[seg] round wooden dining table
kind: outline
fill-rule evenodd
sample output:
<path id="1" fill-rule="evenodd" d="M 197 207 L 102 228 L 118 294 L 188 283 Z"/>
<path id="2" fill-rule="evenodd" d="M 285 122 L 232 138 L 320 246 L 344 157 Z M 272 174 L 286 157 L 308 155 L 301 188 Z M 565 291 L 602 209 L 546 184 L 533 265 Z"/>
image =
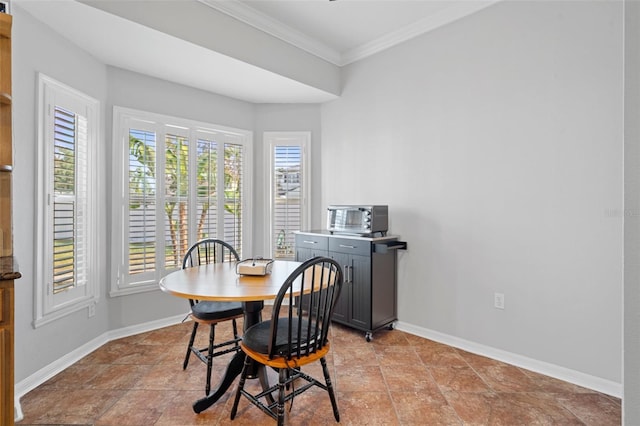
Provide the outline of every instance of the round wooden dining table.
<path id="1" fill-rule="evenodd" d="M 295 270 L 302 263 L 293 261 L 275 260 L 272 265 L 271 272 L 265 275 L 241 275 L 237 273 L 236 268 L 237 262 L 225 262 L 198 266 L 179 270 L 171 273 L 160 280 L 159 285 L 161 290 L 172 295 L 187 299 L 242 302 L 244 311 L 244 330 L 261 321 L 261 312 L 264 306 L 264 301 L 275 299 L 283 283 Z M 204 398 L 197 401 L 193 404 L 194 412 L 199 413 L 211 406 L 225 393 L 242 370 L 245 358 L 243 351 L 238 351 L 231 360 L 221 382 L 217 388 Z M 268 380 L 263 367 L 255 372 L 264 387 L 268 387 Z"/>

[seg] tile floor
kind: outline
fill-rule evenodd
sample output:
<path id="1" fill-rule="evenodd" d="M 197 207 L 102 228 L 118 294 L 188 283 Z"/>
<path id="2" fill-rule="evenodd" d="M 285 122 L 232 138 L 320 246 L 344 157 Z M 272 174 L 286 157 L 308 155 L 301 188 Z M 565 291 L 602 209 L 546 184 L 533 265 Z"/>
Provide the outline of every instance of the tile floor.
<path id="1" fill-rule="evenodd" d="M 621 401 L 615 398 L 396 330 L 376 332 L 372 342 L 366 343 L 363 333 L 334 324 L 332 331 L 332 346 L 328 362 L 337 393 L 342 425 L 590 425 L 601 426 L 621 424 Z M 187 370 L 182 370 L 182 363 L 192 323 L 185 323 L 113 341 L 98 349 L 21 398 L 24 419 L 17 425 L 157 425 L 274 425 L 273 421 L 243 398 L 234 422 L 228 419 L 232 403 L 231 392 L 202 414 L 192 412 L 192 403 L 203 397 L 206 366 L 193 357 Z M 295 398 L 287 419 L 289 425 L 335 425 L 328 396 L 317 387 Z M 230 354 L 214 359 L 213 388 L 223 372 Z M 231 325 L 223 324 L 217 327 L 218 335 L 227 333 Z M 204 347 L 207 333 L 199 332 Z"/>

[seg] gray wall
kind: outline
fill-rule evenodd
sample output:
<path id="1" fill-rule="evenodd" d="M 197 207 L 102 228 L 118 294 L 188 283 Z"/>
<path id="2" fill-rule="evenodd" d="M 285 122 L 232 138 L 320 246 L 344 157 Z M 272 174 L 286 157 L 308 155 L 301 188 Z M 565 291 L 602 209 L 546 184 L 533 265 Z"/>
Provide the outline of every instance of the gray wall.
<path id="1" fill-rule="evenodd" d="M 322 203 L 389 203 L 391 232 L 408 241 L 409 250 L 399 256 L 399 318 L 404 323 L 620 383 L 622 349 L 622 107 L 623 101 L 622 2 L 504 2 L 345 68 L 341 99 L 322 105 Z M 493 307 L 494 292 L 505 293 L 505 310 Z"/>
<path id="2" fill-rule="evenodd" d="M 640 119 L 640 1 L 628 1 L 625 5 L 625 127 L 624 200 L 624 229 L 625 233 L 624 242 L 624 322 L 624 387 L 623 414 L 624 424 L 631 425 L 640 424 L 640 371 L 638 367 L 640 358 Z"/>
<path id="3" fill-rule="evenodd" d="M 35 254 L 34 245 L 38 244 L 35 231 L 36 221 L 37 171 L 37 72 L 42 72 L 95 98 L 104 103 L 107 96 L 107 68 L 85 52 L 78 49 L 23 12 L 15 4 L 12 10 L 14 21 L 12 37 L 13 47 L 13 121 L 14 145 L 13 200 L 14 253 L 17 259 L 22 278 L 16 281 L 15 300 L 15 378 L 17 382 L 106 331 L 108 327 L 108 316 L 103 303 L 99 305 L 95 316 L 88 320 L 86 309 L 36 329 L 32 328 L 34 298 L 35 278 Z M 98 250 L 100 285 L 104 289 L 107 274 L 106 245 L 100 244 Z M 106 199 L 103 195 L 99 200 L 99 234 L 102 241 L 106 239 L 105 215 Z M 98 172 L 100 193 L 105 195 L 106 163 L 101 161 Z M 107 149 L 102 138 L 99 145 L 100 149 L 99 158 L 106 158 Z M 104 111 L 100 118 L 103 130 L 105 126 Z"/>

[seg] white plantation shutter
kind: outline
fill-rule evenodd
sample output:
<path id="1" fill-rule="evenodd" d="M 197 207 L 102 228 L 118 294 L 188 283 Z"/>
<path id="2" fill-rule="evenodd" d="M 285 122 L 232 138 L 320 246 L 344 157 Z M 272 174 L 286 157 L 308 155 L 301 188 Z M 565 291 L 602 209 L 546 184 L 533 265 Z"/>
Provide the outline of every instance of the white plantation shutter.
<path id="1" fill-rule="evenodd" d="M 242 253 L 243 237 L 243 221 L 245 144 L 237 136 L 218 133 L 197 139 L 197 154 L 196 199 L 198 231 L 197 239 L 212 237 L 219 238 L 231 244 L 239 254 Z M 217 186 L 217 182 L 225 183 Z"/>
<path id="2" fill-rule="evenodd" d="M 129 132 L 129 140 L 140 141 L 136 149 L 140 150 L 139 156 L 129 156 L 128 161 L 128 225 L 129 257 L 128 268 L 129 274 L 139 274 L 155 270 L 156 236 L 156 192 L 155 185 L 156 177 L 155 173 L 156 167 L 156 136 L 154 132 L 131 128 Z"/>
<path id="3" fill-rule="evenodd" d="M 164 230 L 165 252 L 165 267 L 169 269 L 181 267 L 183 257 L 189 247 L 188 229 L 189 223 L 188 219 L 190 207 L 189 202 L 189 176 L 190 172 L 189 159 L 189 139 L 176 135 L 168 134 L 165 140 L 165 152 L 164 161 L 165 165 L 164 178 L 164 196 L 165 215 Z"/>
<path id="4" fill-rule="evenodd" d="M 218 166 L 217 161 L 218 155 L 216 142 L 207 138 L 199 138 L 197 142 L 197 155 L 196 160 L 198 172 L 196 179 L 196 191 L 197 227 L 198 233 L 196 240 L 207 238 L 214 237 L 218 234 L 217 228 L 218 224 L 217 215 L 218 210 L 217 201 L 218 200 L 216 187 Z"/>
<path id="5" fill-rule="evenodd" d="M 123 162 L 114 161 L 114 177 L 122 181 L 115 183 L 113 199 L 122 199 L 122 205 L 114 205 L 113 228 L 124 232 L 114 232 L 113 258 L 118 260 L 113 265 L 115 280 L 111 289 L 111 295 L 127 294 L 157 289 L 157 282 L 170 271 L 180 268 L 184 254 L 195 241 L 207 237 L 219 238 L 231 243 L 241 255 L 243 246 L 243 229 L 247 224 L 245 212 L 245 158 L 251 138 L 250 132 L 211 127 L 186 120 L 115 107 L 114 118 L 116 141 L 114 145 L 114 158 Z M 126 188 L 122 194 L 119 188 Z"/>
<path id="6" fill-rule="evenodd" d="M 54 159 L 53 172 L 54 186 L 53 229 L 53 292 L 57 293 L 76 285 L 76 271 L 77 267 L 75 245 L 76 203 L 76 124 L 76 114 L 56 106 L 54 110 Z"/>
<path id="7" fill-rule="evenodd" d="M 269 192 L 271 200 L 269 238 L 273 258 L 282 259 L 291 259 L 295 258 L 294 245 L 294 232 L 304 229 L 307 225 L 308 210 L 306 206 L 306 197 L 308 184 L 308 162 L 307 155 L 310 133 L 271 133 L 265 134 L 269 152 L 270 187 Z"/>
<path id="8" fill-rule="evenodd" d="M 293 256 L 294 236 L 293 231 L 301 230 L 301 214 L 302 210 L 301 187 L 300 189 L 302 167 L 301 146 L 274 146 L 274 161 L 273 176 L 273 232 L 272 238 L 275 242 L 274 252 L 276 258 L 289 258 Z"/>
<path id="9" fill-rule="evenodd" d="M 37 282 L 42 283 L 36 290 L 36 312 L 34 325 L 38 326 L 66 314 L 85 307 L 97 301 L 97 285 L 94 271 L 96 234 L 95 163 L 97 142 L 98 114 L 99 102 L 43 75 L 39 75 L 39 94 L 41 109 L 39 116 L 39 161 L 42 165 L 39 183 L 38 237 L 41 242 L 37 250 Z"/>
<path id="10" fill-rule="evenodd" d="M 244 154 L 243 145 L 236 143 L 224 143 L 224 208 L 223 206 L 224 215 L 223 240 L 231 244 L 236 250 L 241 257 L 242 255 L 242 248 L 243 196 Z"/>
<path id="11" fill-rule="evenodd" d="M 88 121 L 86 117 L 79 115 L 76 118 L 76 135 L 78 143 L 76 149 L 76 186 L 75 190 L 76 198 L 75 211 L 76 215 L 75 219 L 75 259 L 78 266 L 76 269 L 76 285 L 85 285 L 88 280 L 88 272 L 89 268 L 88 255 L 90 251 L 90 245 L 89 240 L 95 237 L 90 229 L 91 221 L 90 217 L 89 190 L 90 181 L 89 176 L 89 152 Z"/>

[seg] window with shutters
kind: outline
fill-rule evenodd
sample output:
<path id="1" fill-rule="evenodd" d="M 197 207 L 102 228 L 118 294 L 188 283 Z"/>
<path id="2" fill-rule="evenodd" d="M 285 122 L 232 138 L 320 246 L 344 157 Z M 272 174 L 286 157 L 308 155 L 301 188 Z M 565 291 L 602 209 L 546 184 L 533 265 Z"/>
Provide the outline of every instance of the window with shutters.
<path id="1" fill-rule="evenodd" d="M 295 257 L 293 232 L 307 228 L 309 223 L 307 201 L 307 197 L 309 185 L 309 164 L 308 155 L 310 139 L 310 132 L 266 132 L 264 138 L 268 153 L 264 156 L 268 159 L 269 185 L 268 193 L 270 197 L 269 222 L 269 235 L 267 239 L 270 243 L 271 256 L 276 259 L 291 259 Z"/>
<path id="2" fill-rule="evenodd" d="M 36 316 L 34 324 L 38 326 L 64 315 L 96 303 L 98 295 L 95 271 L 97 215 L 96 198 L 95 153 L 98 135 L 99 102 L 44 75 L 39 75 L 39 119 L 38 142 L 39 146 L 38 217 L 37 278 L 36 282 L 41 284 L 36 290 Z"/>
<path id="3" fill-rule="evenodd" d="M 245 244 L 245 229 L 249 229 L 250 221 L 246 206 L 250 167 L 245 167 L 250 158 L 251 132 L 123 108 L 114 107 L 114 158 L 113 229 L 118 230 L 113 236 L 113 270 L 115 279 L 111 289 L 111 295 L 126 294 L 157 289 L 157 281 L 170 271 L 180 268 L 184 254 L 195 241 L 208 237 L 219 238 L 233 245 L 241 256 Z"/>

